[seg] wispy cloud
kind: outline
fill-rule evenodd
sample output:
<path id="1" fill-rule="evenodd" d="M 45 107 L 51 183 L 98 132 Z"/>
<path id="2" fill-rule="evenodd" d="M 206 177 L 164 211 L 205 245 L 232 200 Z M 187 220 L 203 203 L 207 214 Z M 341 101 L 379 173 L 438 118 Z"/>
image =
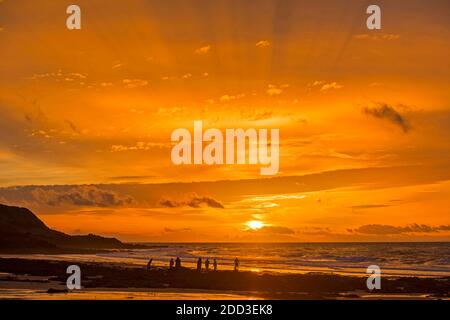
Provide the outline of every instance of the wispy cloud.
<path id="1" fill-rule="evenodd" d="M 67 119 L 65 119 L 65 122 L 69 127 L 72 131 L 78 134 L 82 133 L 81 132 L 77 126 L 71 121 Z"/>
<path id="2" fill-rule="evenodd" d="M 245 94 L 240 94 L 232 95 L 227 94 L 223 95 L 218 99 L 222 102 L 230 102 L 230 101 L 242 98 L 246 97 L 245 96 Z"/>
<path id="3" fill-rule="evenodd" d="M 32 202 L 48 206 L 53 206 L 55 207 L 67 205 L 72 206 L 86 206 L 111 207 L 129 205 L 134 204 L 134 199 L 129 196 L 119 194 L 115 192 L 98 188 L 94 186 L 73 186 L 66 190 L 59 190 L 44 188 L 36 188 L 31 192 L 32 198 Z"/>
<path id="4" fill-rule="evenodd" d="M 150 150 L 154 148 L 162 148 L 166 145 L 165 144 L 156 142 L 144 142 L 140 141 L 133 145 L 120 145 L 122 144 L 116 145 L 112 145 L 111 148 L 111 152 L 115 152 L 134 151 L 146 151 Z"/>
<path id="5" fill-rule="evenodd" d="M 289 87 L 289 85 L 288 84 L 276 85 L 270 84 L 269 83 L 268 88 L 266 91 L 267 94 L 271 96 L 278 95 L 279 95 L 284 91 L 282 90 Z"/>
<path id="6" fill-rule="evenodd" d="M 148 85 L 148 81 L 141 79 L 124 79 L 123 82 L 126 88 L 132 89 L 140 87 L 143 87 Z"/>
<path id="7" fill-rule="evenodd" d="M 344 87 L 343 85 L 339 84 L 336 82 L 330 82 L 332 83 L 327 83 L 323 84 L 320 90 L 321 92 L 333 89 L 340 89 Z"/>
<path id="8" fill-rule="evenodd" d="M 350 206 L 350 208 L 355 209 L 360 209 L 364 210 L 365 209 L 371 209 L 384 208 L 389 207 L 392 205 L 380 204 L 363 204 L 365 205 L 360 205 Z"/>
<path id="9" fill-rule="evenodd" d="M 185 80 L 193 78 L 194 79 L 205 78 L 209 76 L 209 73 L 205 72 L 196 74 L 193 74 L 188 72 L 180 75 L 168 75 L 161 77 L 161 80 L 166 81 L 176 81 Z"/>
<path id="10" fill-rule="evenodd" d="M 78 83 L 80 82 L 84 84 L 84 81 L 88 78 L 88 74 L 87 73 L 75 72 L 70 72 L 64 71 L 61 69 L 52 72 L 36 73 L 26 79 L 35 81 L 44 80 L 45 80 L 63 83 L 64 82 L 74 82 Z"/>
<path id="11" fill-rule="evenodd" d="M 240 115 L 242 119 L 244 119 L 252 121 L 256 121 L 268 119 L 273 118 L 274 114 L 271 110 L 267 110 L 249 109 L 250 110 L 245 109 L 240 111 Z"/>
<path id="12" fill-rule="evenodd" d="M 207 54 L 211 49 L 211 45 L 208 45 L 201 47 L 195 50 L 195 53 L 201 55 Z"/>
<path id="13" fill-rule="evenodd" d="M 171 208 L 186 207 L 186 206 L 194 208 L 199 208 L 203 206 L 214 208 L 218 208 L 222 209 L 225 207 L 220 202 L 210 197 L 204 196 L 199 196 L 196 194 L 191 194 L 185 199 L 181 200 L 165 199 L 161 199 L 159 202 L 160 205 L 164 207 Z"/>
<path id="14" fill-rule="evenodd" d="M 172 233 L 183 232 L 191 231 L 191 229 L 189 228 L 176 228 L 178 229 L 170 228 L 166 227 L 165 229 L 164 227 L 164 232 L 168 233 Z"/>
<path id="15" fill-rule="evenodd" d="M 450 225 L 432 226 L 421 224 L 415 224 L 417 223 L 405 226 L 394 226 L 390 225 L 374 224 L 364 225 L 352 230 L 353 229 L 349 229 L 348 231 L 357 233 L 375 235 L 389 235 L 409 233 L 434 233 L 444 231 L 450 231 Z"/>
<path id="16" fill-rule="evenodd" d="M 407 119 L 391 106 L 384 103 L 382 103 L 377 106 L 372 108 L 366 106 L 363 110 L 364 113 L 379 119 L 383 119 L 389 121 L 394 124 L 398 126 L 406 133 L 410 131 L 411 127 Z"/>
<path id="17" fill-rule="evenodd" d="M 278 234 L 289 235 L 295 234 L 295 231 L 292 229 L 287 227 L 281 226 L 263 226 L 262 228 L 254 230 L 253 229 L 249 229 L 245 230 L 248 232 L 257 233 Z"/>
<path id="18" fill-rule="evenodd" d="M 112 69 L 117 69 L 122 67 L 123 65 L 124 67 L 124 64 L 120 62 L 115 62 L 117 63 L 113 64 Z"/>
<path id="19" fill-rule="evenodd" d="M 334 89 L 334 90 L 341 89 L 345 86 L 342 85 L 335 81 L 331 82 L 328 82 L 320 80 L 317 80 L 313 82 L 308 84 L 308 89 L 319 88 L 320 88 L 321 93 L 322 92 Z"/>
<path id="20" fill-rule="evenodd" d="M 256 44 L 256 47 L 263 48 L 270 47 L 271 45 L 271 43 L 269 41 L 265 40 L 260 40 L 262 41 L 258 41 Z"/>
<path id="21" fill-rule="evenodd" d="M 262 195 L 248 198 L 247 200 L 252 201 L 258 202 L 263 201 L 267 201 L 286 200 L 298 200 L 306 198 L 306 195 L 302 194 L 278 194 L 276 195 Z"/>
<path id="22" fill-rule="evenodd" d="M 365 33 L 367 34 L 360 34 L 354 35 L 354 38 L 358 40 L 386 40 L 390 41 L 392 40 L 396 40 L 400 39 L 400 35 L 396 34 L 369 34 Z"/>

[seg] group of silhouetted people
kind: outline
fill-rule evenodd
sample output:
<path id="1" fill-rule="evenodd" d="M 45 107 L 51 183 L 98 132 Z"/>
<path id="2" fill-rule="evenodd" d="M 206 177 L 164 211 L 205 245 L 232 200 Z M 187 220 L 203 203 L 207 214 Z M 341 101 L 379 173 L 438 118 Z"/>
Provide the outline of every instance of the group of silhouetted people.
<path id="1" fill-rule="evenodd" d="M 202 270 L 202 258 L 198 258 L 197 263 L 197 271 L 201 272 Z M 209 270 L 210 262 L 208 257 L 205 261 L 205 271 L 208 272 Z M 214 258 L 213 261 L 213 270 L 216 271 L 217 271 L 218 264 L 216 258 Z"/>
<path id="2" fill-rule="evenodd" d="M 169 268 L 170 270 L 175 269 L 180 269 L 181 267 L 181 260 L 178 256 L 175 260 L 171 257 L 169 264 Z M 197 261 L 197 271 L 201 272 L 202 270 L 202 259 L 200 256 Z M 210 267 L 210 263 L 209 258 L 206 258 L 205 262 L 204 263 L 205 267 L 204 271 L 208 272 Z M 239 271 L 239 266 L 240 262 L 239 262 L 238 258 L 235 258 L 234 263 L 234 271 Z M 214 258 L 212 263 L 213 265 L 213 270 L 217 272 L 218 265 L 217 260 L 218 259 Z M 151 270 L 152 266 L 152 263 L 153 259 L 150 259 L 147 264 L 147 270 Z"/>
<path id="3" fill-rule="evenodd" d="M 172 257 L 169 264 L 169 269 L 174 269 L 174 268 L 178 269 L 181 268 L 181 259 L 178 257 L 174 260 Z"/>
<path id="4" fill-rule="evenodd" d="M 181 267 L 181 260 L 178 256 L 175 261 L 172 257 L 169 263 L 169 269 L 180 269 Z M 152 266 L 152 263 L 153 259 L 150 259 L 147 264 L 147 270 L 151 270 Z"/>

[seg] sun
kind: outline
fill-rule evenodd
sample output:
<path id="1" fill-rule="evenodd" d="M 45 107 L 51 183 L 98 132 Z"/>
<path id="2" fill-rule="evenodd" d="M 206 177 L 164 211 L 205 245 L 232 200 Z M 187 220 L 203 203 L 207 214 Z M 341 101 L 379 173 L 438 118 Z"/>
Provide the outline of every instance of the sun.
<path id="1" fill-rule="evenodd" d="M 251 220 L 253 221 L 249 221 L 246 223 L 249 228 L 253 230 L 257 230 L 262 228 L 264 225 L 265 224 L 261 221 L 255 220 Z"/>

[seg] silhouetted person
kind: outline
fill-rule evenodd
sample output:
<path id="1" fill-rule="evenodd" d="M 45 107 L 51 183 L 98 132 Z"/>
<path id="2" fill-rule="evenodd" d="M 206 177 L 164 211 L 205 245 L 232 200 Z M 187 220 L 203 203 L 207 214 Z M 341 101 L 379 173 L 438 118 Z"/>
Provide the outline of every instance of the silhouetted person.
<path id="1" fill-rule="evenodd" d="M 150 259 L 147 264 L 147 270 L 150 270 L 152 266 L 151 267 L 152 261 L 154 259 Z"/>
<path id="2" fill-rule="evenodd" d="M 239 261 L 237 257 L 236 257 L 234 261 L 234 271 L 239 271 Z"/>
<path id="3" fill-rule="evenodd" d="M 169 269 L 173 269 L 174 265 L 174 260 L 175 259 L 171 258 L 169 266 Z"/>
<path id="4" fill-rule="evenodd" d="M 209 263 L 209 259 L 208 257 L 205 261 L 205 269 L 207 273 L 209 271 L 209 267 L 210 261 Z"/>
<path id="5" fill-rule="evenodd" d="M 178 256 L 175 261 L 175 268 L 177 269 L 181 268 L 181 260 Z"/>
<path id="6" fill-rule="evenodd" d="M 216 258 L 214 258 L 213 263 L 214 272 L 215 271 L 217 271 L 217 266 L 218 266 Z"/>
<path id="7" fill-rule="evenodd" d="M 197 265 L 197 271 L 201 272 L 202 264 L 202 259 L 200 258 L 198 258 Z"/>

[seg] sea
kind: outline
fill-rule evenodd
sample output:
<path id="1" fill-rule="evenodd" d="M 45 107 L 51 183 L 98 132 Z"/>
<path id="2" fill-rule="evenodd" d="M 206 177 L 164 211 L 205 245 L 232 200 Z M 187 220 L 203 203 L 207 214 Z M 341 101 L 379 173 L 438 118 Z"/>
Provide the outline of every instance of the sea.
<path id="1" fill-rule="evenodd" d="M 1 255 L 5 257 L 19 257 L 23 258 L 64 260 L 76 262 L 100 262 L 138 267 L 145 267 L 149 259 L 152 259 L 152 267 L 159 268 L 169 267 L 169 259 L 179 257 L 184 267 L 195 268 L 198 258 L 209 259 L 212 267 L 213 258 L 217 260 L 219 270 L 232 270 L 234 266 L 234 260 L 238 257 L 240 264 L 240 270 L 245 271 L 279 273 L 308 273 L 313 272 L 342 274 L 360 276 L 367 276 L 367 267 L 374 265 L 378 266 L 381 270 L 382 275 L 399 276 L 416 276 L 425 277 L 450 276 L 450 242 L 431 243 L 146 243 L 148 249 L 114 250 L 96 254 L 80 255 L 71 254 L 57 255 Z"/>

